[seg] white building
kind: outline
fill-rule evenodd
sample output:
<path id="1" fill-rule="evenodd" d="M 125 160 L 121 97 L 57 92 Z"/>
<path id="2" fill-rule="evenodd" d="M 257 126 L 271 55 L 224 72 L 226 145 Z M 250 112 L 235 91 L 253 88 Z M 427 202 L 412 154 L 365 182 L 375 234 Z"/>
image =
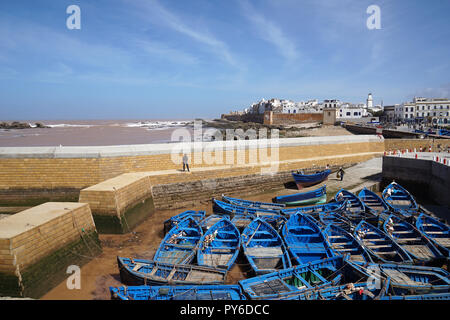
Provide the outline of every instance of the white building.
<path id="1" fill-rule="evenodd" d="M 446 98 L 434 98 L 430 99 L 424 98 L 414 98 L 413 103 L 415 106 L 415 117 L 418 119 L 432 118 L 433 123 L 444 124 L 450 124 L 450 99 Z"/>
<path id="2" fill-rule="evenodd" d="M 373 94 L 369 93 L 368 96 L 366 103 L 368 109 L 374 110 L 373 109 L 373 100 L 372 95 Z"/>

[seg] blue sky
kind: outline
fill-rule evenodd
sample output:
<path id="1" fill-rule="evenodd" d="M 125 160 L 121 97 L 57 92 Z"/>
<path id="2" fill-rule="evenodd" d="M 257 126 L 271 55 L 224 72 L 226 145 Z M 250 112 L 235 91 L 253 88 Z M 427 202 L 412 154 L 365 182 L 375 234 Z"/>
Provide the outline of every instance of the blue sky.
<path id="1" fill-rule="evenodd" d="M 448 16 L 450 1 L 398 0 L 381 1 L 373 0 L 253 0 L 191 0 L 187 1 L 169 0 L 61 0 L 19 1 L 5 0 L 0 2 L 0 120 L 39 119 L 191 119 L 197 117 L 213 118 L 231 110 L 241 109 L 262 98 L 278 97 L 297 101 L 316 98 L 321 100 L 335 98 L 351 102 L 364 102 L 368 93 L 373 92 L 375 103 L 391 104 L 411 100 L 413 96 L 450 97 L 450 32 Z M 66 29 L 66 8 L 73 3 L 81 7 L 81 30 Z M 366 27 L 367 7 L 374 4 L 381 8 L 381 30 L 370 30 Z"/>

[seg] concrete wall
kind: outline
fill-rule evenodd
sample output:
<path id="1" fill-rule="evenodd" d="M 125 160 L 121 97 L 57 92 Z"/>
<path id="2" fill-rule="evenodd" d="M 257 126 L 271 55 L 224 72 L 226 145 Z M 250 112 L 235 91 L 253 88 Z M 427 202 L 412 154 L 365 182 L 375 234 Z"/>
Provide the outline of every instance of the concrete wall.
<path id="1" fill-rule="evenodd" d="M 450 206 L 450 166 L 446 165 L 430 160 L 397 157 L 393 156 L 385 156 L 383 159 L 383 179 L 386 183 L 395 180 L 401 184 L 414 194 L 418 194 L 429 198 L 442 205 Z"/>
<path id="2" fill-rule="evenodd" d="M 446 150 L 447 146 L 450 146 L 450 139 L 384 139 L 385 147 L 385 151 L 406 150 L 404 149 L 412 150 L 416 149 L 418 153 L 420 147 L 425 148 L 427 152 L 430 145 L 433 152 L 437 152 L 438 146 L 439 144 L 442 150 Z"/>
<path id="3" fill-rule="evenodd" d="M 174 177 L 179 182 L 201 179 L 203 174 L 208 176 L 211 170 L 219 170 L 215 173 L 225 177 L 260 172 L 262 167 L 276 166 L 283 170 L 293 169 L 300 165 L 306 167 L 320 163 L 336 161 L 343 162 L 347 161 L 354 162 L 355 158 L 369 158 L 384 152 L 384 142 L 377 136 L 356 136 L 299 138 L 278 139 L 276 145 L 271 145 L 272 140 L 251 140 L 218 142 L 209 142 L 198 145 L 194 143 L 157 144 L 101 147 L 11 148 L 0 148 L 0 205 L 18 205 L 22 202 L 39 201 L 39 195 L 45 195 L 45 201 L 52 200 L 52 197 L 64 196 L 68 194 L 74 195 L 78 191 L 125 173 L 136 172 L 152 172 L 151 185 L 174 182 Z M 171 154 L 173 150 L 181 151 L 187 147 L 192 168 L 202 172 L 200 175 L 180 175 L 181 164 L 172 162 Z M 207 155 L 211 156 L 212 161 L 208 162 Z M 255 161 L 250 161 L 253 155 Z M 199 158 L 201 163 L 195 163 Z"/>
<path id="4" fill-rule="evenodd" d="M 25 210 L 0 220 L 0 295 L 6 295 L 38 297 L 54 285 L 58 283 L 66 276 L 65 272 L 68 265 L 73 264 L 80 266 L 86 260 L 80 259 L 80 255 L 92 258 L 102 251 L 98 239 L 94 222 L 88 205 L 80 203 L 46 203 L 36 207 Z"/>

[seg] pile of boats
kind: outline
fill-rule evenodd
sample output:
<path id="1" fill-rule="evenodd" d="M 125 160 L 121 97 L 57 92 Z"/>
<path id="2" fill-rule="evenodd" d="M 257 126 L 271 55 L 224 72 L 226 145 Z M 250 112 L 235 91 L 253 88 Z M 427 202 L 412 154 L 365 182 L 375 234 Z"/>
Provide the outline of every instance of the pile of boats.
<path id="1" fill-rule="evenodd" d="M 221 200 L 213 199 L 213 213 L 207 216 L 205 211 L 186 211 L 176 215 L 164 222 L 165 236 L 152 260 L 117 257 L 122 286 L 110 288 L 111 298 L 126 300 L 244 300 L 273 299 L 306 300 L 446 300 L 450 298 L 450 274 L 444 269 L 448 267 L 450 244 L 450 229 L 447 224 L 423 212 L 409 192 L 394 181 L 384 189 L 381 196 L 367 189 L 355 194 L 343 189 L 338 191 L 333 200 L 327 203 L 300 207 L 287 207 L 285 203 L 264 203 L 222 196 Z M 228 285 L 227 274 L 236 264 L 240 267 L 245 266 L 247 278 Z M 323 198 L 325 186 L 316 190 L 317 198 Z"/>

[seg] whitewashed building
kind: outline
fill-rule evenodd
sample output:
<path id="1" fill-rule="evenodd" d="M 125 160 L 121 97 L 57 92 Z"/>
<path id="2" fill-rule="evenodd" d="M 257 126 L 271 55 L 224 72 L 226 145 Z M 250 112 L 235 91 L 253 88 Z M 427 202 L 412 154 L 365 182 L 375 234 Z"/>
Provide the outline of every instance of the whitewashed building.
<path id="1" fill-rule="evenodd" d="M 445 124 L 450 124 L 450 99 L 446 98 L 414 98 L 413 103 L 415 106 L 415 118 L 420 119 L 431 118 L 434 123 Z"/>

